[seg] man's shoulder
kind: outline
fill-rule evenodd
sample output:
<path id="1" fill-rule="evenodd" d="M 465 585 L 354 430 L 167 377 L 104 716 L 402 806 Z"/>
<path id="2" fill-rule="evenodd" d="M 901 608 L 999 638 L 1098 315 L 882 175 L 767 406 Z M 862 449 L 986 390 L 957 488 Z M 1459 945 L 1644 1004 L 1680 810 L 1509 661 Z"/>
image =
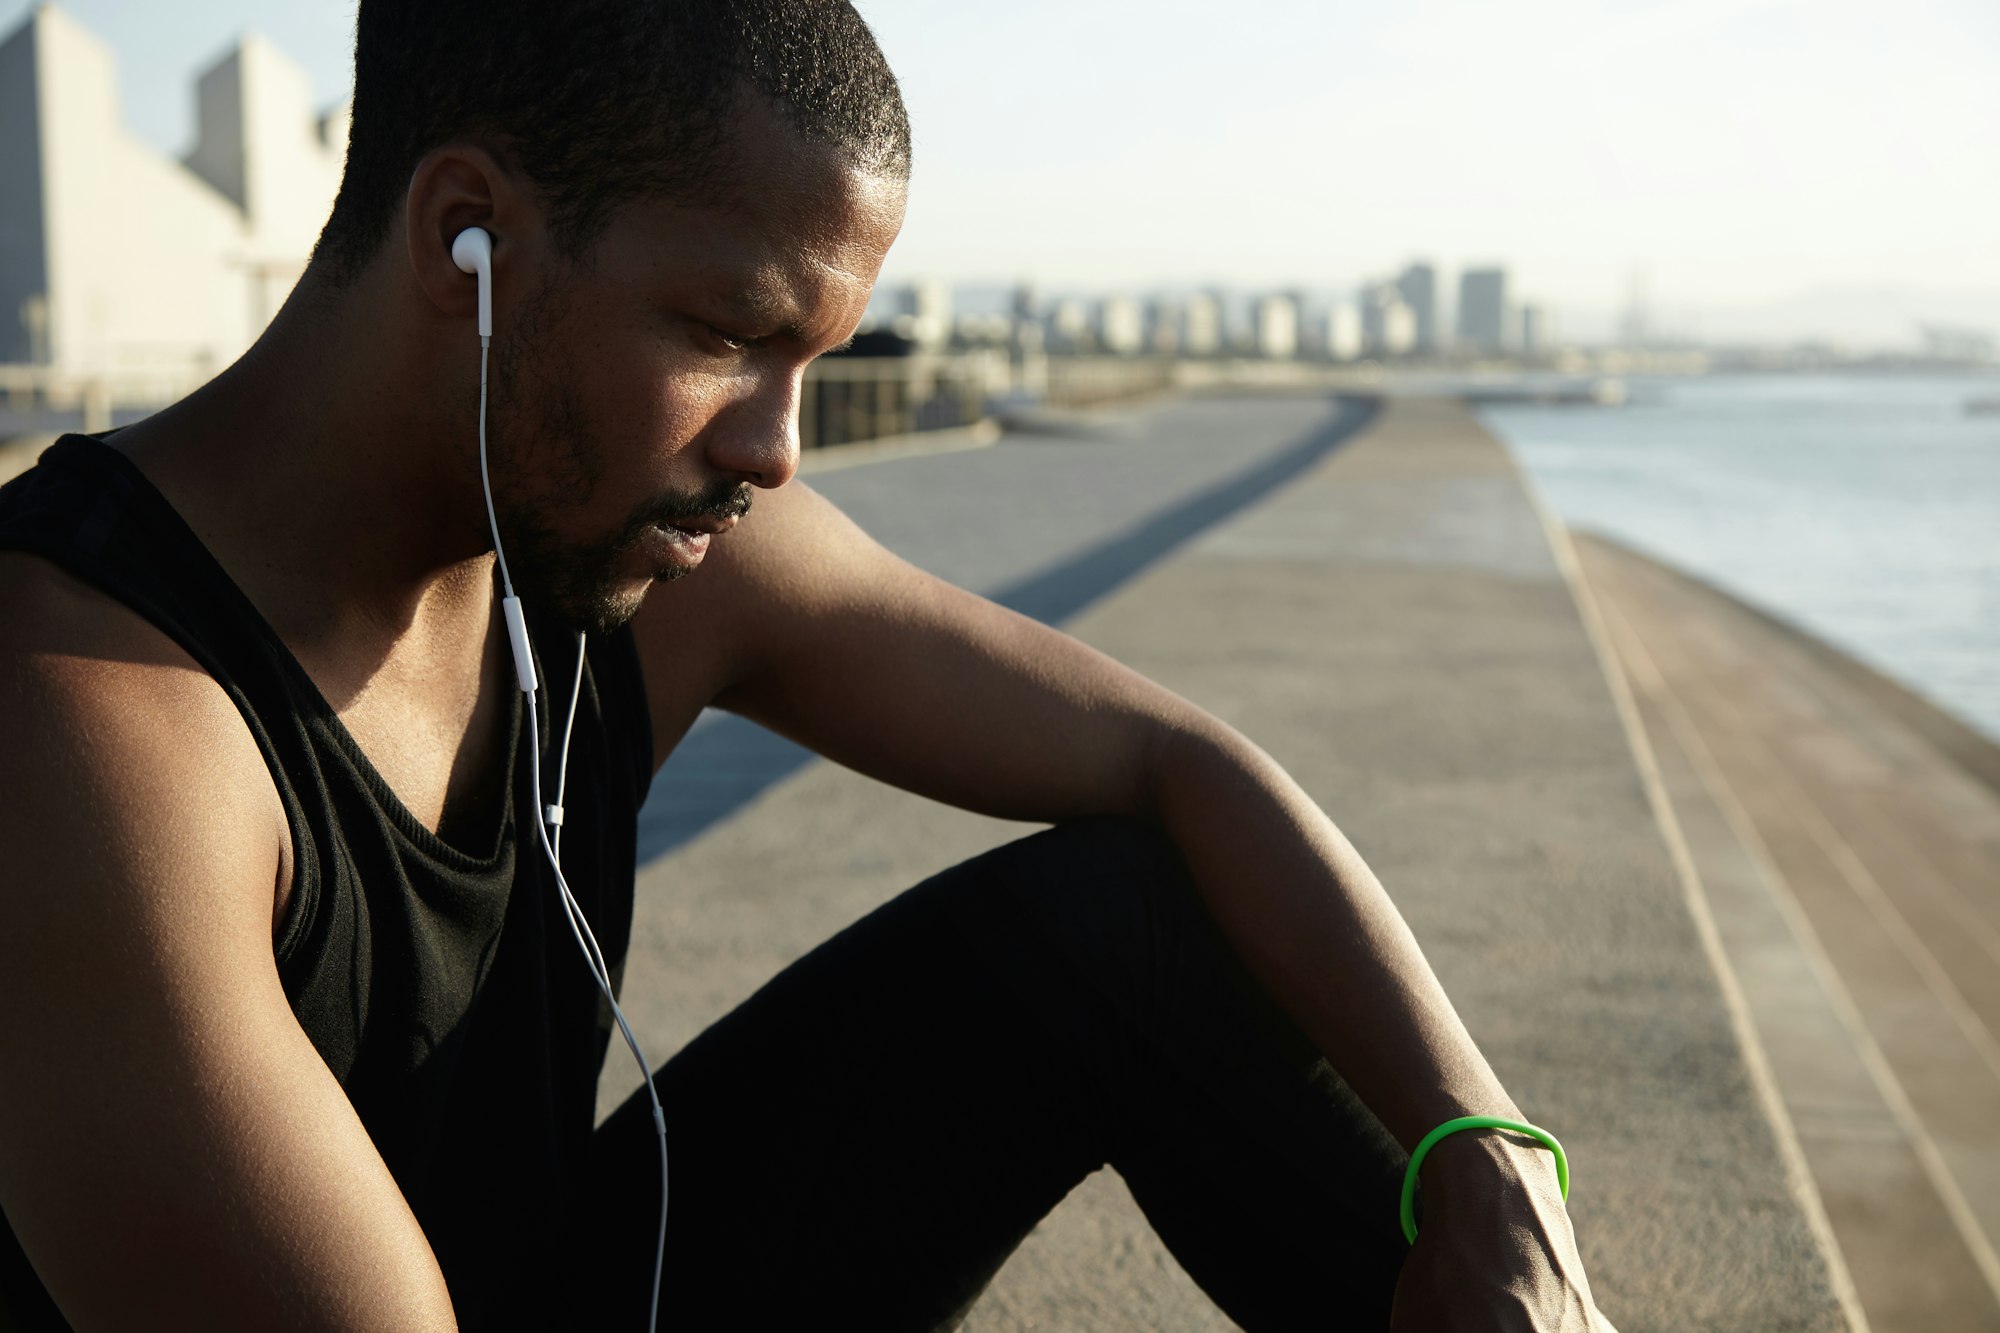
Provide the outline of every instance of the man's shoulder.
<path id="1" fill-rule="evenodd" d="M 0 735 L 19 761 L 31 757 L 45 767 L 41 778 L 6 764 L 5 782 L 65 781 L 125 765 L 179 767 L 181 754 L 200 754 L 211 778 L 239 768 L 246 782 L 263 773 L 262 760 L 226 692 L 174 639 L 133 608 L 45 558 L 21 551 L 0 550 Z"/>
<path id="2" fill-rule="evenodd" d="M 204 675 L 182 648 L 138 611 L 52 561 L 30 552 L 0 549 L 0 663 L 16 682 L 35 681 L 51 687 L 82 674 L 113 688 L 140 689 L 168 684 L 168 673 L 191 671 Z"/>
<path id="3" fill-rule="evenodd" d="M 31 551 L 0 549 L 0 653 L 50 650 L 59 645 L 75 648 L 124 640 L 137 642 L 149 633 L 158 634 L 136 611 L 53 561 Z"/>

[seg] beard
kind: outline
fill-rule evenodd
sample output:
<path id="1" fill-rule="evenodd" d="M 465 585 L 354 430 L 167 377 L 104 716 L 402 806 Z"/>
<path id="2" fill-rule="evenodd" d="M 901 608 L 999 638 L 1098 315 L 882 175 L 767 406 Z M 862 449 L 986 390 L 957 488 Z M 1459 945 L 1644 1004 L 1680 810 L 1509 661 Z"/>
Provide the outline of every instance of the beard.
<path id="1" fill-rule="evenodd" d="M 604 474 L 604 436 L 575 386 L 572 363 L 555 350 L 567 344 L 555 318 L 554 284 L 544 284 L 514 316 L 511 333 L 495 341 L 489 384 L 488 452 L 490 469 L 510 484 L 494 493 L 495 516 L 516 594 L 543 615 L 553 615 L 569 629 L 602 636 L 621 628 L 637 613 L 652 582 L 672 581 L 692 571 L 676 563 L 651 572 L 651 581 L 633 586 L 631 553 L 652 528 L 747 515 L 753 490 L 747 482 L 722 480 L 700 492 L 663 492 L 639 500 L 617 526 L 594 540 L 581 541 L 562 535 L 562 516 L 587 514 L 596 502 Z"/>

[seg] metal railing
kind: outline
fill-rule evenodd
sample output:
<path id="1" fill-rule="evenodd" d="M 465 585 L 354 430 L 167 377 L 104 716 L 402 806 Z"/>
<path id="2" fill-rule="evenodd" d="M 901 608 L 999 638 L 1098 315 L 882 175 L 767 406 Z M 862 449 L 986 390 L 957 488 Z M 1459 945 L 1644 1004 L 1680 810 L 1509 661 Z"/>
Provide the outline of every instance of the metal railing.
<path id="1" fill-rule="evenodd" d="M 802 389 L 799 423 L 801 448 L 812 449 L 973 424 L 985 418 L 1003 400 L 1044 402 L 1062 407 L 1087 407 L 1162 390 L 1177 382 L 1173 358 L 1128 356 L 1014 356 L 998 347 L 891 357 L 827 357 L 809 366 Z M 105 430 L 114 422 L 173 402 L 206 382 L 206 373 L 158 371 L 78 372 L 45 366 L 0 364 L 0 435 L 40 429 Z"/>
<path id="2" fill-rule="evenodd" d="M 802 450 L 972 424 L 986 416 L 989 401 L 1010 392 L 1012 375 L 1005 351 L 981 351 L 955 354 L 916 354 L 900 357 L 831 357 L 813 363 L 807 370 L 800 404 L 799 433 Z"/>

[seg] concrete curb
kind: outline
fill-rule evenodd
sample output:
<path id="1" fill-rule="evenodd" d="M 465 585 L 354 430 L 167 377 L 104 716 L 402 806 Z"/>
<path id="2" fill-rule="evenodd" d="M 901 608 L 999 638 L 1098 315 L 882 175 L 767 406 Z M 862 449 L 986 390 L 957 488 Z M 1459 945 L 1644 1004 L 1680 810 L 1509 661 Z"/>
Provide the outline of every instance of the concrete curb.
<path id="1" fill-rule="evenodd" d="M 1003 433 L 999 423 L 987 419 L 962 428 L 917 432 L 869 441 L 803 451 L 800 458 L 799 474 L 807 476 L 903 458 L 964 451 L 986 447 L 998 441 Z"/>

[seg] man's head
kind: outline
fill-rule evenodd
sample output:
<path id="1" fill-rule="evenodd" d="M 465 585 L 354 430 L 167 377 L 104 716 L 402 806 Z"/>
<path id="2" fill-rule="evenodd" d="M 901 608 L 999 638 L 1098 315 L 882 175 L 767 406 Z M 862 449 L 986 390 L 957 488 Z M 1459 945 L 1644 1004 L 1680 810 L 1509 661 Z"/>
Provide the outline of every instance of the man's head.
<path id="1" fill-rule="evenodd" d="M 471 282 L 450 263 L 450 240 L 465 226 L 484 226 L 494 237 L 494 320 L 490 442 L 502 535 L 522 594 L 584 627 L 606 629 L 631 615 L 651 582 L 692 568 L 671 524 L 709 527 L 748 508 L 749 487 L 780 485 L 795 469 L 797 392 L 805 363 L 851 333 L 900 220 L 910 154 L 908 125 L 895 81 L 864 23 L 843 0 L 569 0 L 565 3 L 363 0 L 358 19 L 354 111 L 342 190 L 312 260 L 316 280 L 336 293 L 386 271 L 422 292 L 440 337 L 471 337 Z"/>

